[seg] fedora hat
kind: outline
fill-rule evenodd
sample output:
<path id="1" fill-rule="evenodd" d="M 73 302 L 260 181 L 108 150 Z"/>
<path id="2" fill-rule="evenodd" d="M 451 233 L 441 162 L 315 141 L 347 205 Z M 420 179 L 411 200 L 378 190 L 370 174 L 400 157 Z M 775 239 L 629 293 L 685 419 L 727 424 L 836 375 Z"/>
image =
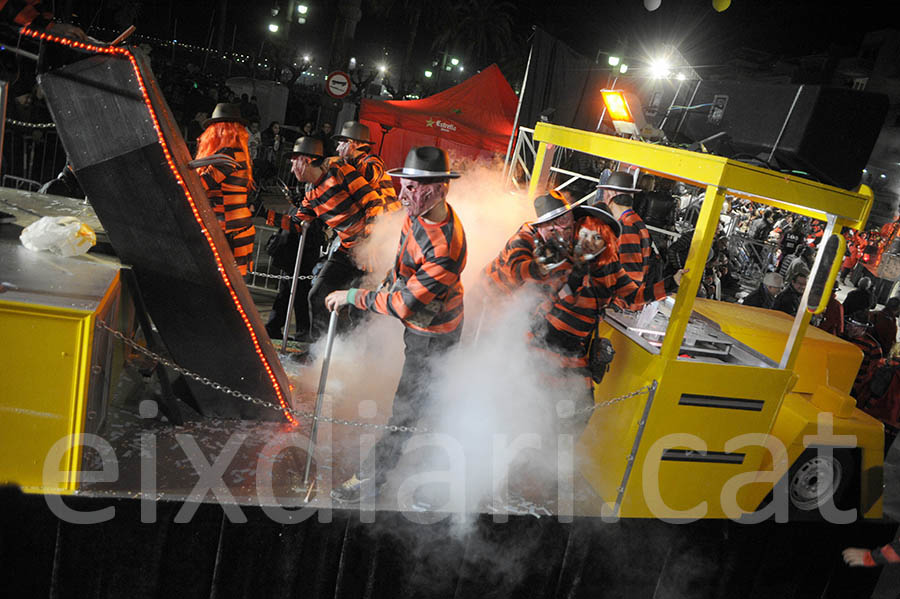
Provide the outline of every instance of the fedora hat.
<path id="1" fill-rule="evenodd" d="M 562 195 L 558 191 L 552 190 L 546 194 L 538 196 L 534 200 L 534 207 L 537 218 L 529 224 L 536 225 L 545 223 L 555 219 L 573 210 L 577 204 L 569 204 Z"/>
<path id="2" fill-rule="evenodd" d="M 371 143 L 371 139 L 369 127 L 357 121 L 347 121 L 342 126 L 340 133 L 331 138 L 337 141 L 344 141 L 349 140 L 367 143 Z"/>
<path id="3" fill-rule="evenodd" d="M 246 127 L 250 123 L 240 115 L 240 105 L 228 103 L 218 103 L 215 107 L 211 117 L 207 119 L 201 125 L 205 129 L 212 124 L 219 122 L 238 122 Z"/>
<path id="4" fill-rule="evenodd" d="M 449 170 L 449 161 L 445 151 L 436 147 L 427 146 L 410 149 L 403 167 L 389 170 L 387 174 L 391 176 L 411 179 L 434 178 L 458 178 L 460 173 Z"/>
<path id="5" fill-rule="evenodd" d="M 600 183 L 597 188 L 630 193 L 641 191 L 639 188 L 634 187 L 634 178 L 630 173 L 622 171 L 619 171 L 612 173 L 605 183 Z"/>
<path id="6" fill-rule="evenodd" d="M 307 136 L 304 136 L 297 139 L 294 144 L 290 157 L 301 156 L 307 156 L 318 159 L 325 158 L 323 142 L 319 138 Z"/>
<path id="7" fill-rule="evenodd" d="M 577 219 L 587 216 L 598 218 L 606 224 L 610 226 L 617 237 L 621 234 L 621 225 L 617 219 L 602 205 L 593 206 L 589 205 L 582 200 L 573 205 L 574 208 L 573 215 Z"/>
<path id="8" fill-rule="evenodd" d="M 868 320 L 868 312 L 865 310 L 858 310 L 849 315 L 845 319 L 845 323 L 847 324 L 859 326 L 869 328 L 872 326 Z"/>

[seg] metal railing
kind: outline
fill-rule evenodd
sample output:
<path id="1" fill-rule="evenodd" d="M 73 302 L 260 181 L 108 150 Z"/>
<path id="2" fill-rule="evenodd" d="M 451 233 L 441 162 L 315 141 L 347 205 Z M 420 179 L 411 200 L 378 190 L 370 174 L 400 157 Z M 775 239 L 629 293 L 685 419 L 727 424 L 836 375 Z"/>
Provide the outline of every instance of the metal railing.
<path id="1" fill-rule="evenodd" d="M 281 270 L 277 268 L 271 263 L 271 259 L 265 250 L 266 244 L 271 235 L 278 231 L 277 227 L 255 224 L 256 231 L 253 256 L 253 271 L 247 278 L 247 286 L 254 290 L 266 292 L 277 293 L 279 280 L 271 277 L 261 276 L 257 273 L 276 275 L 281 274 Z"/>
<path id="2" fill-rule="evenodd" d="M 39 128 L 8 125 L 6 129 L 2 156 L 3 174 L 2 186 L 20 189 L 37 190 L 42 184 L 56 177 L 63 169 L 66 163 L 66 154 L 55 129 L 43 127 Z"/>
<path id="3" fill-rule="evenodd" d="M 738 275 L 741 279 L 756 283 L 773 267 L 777 248 L 775 244 L 755 240 L 742 233 L 734 233 L 729 236 L 727 249 L 730 260 L 730 265 L 734 274 Z"/>
<path id="4" fill-rule="evenodd" d="M 536 150 L 533 139 L 534 129 L 520 126 L 514 150 L 510 157 L 510 161 L 506 166 L 505 185 L 519 189 L 529 184 L 531 176 L 531 169 L 534 163 L 536 156 Z M 519 174 L 523 177 L 520 182 Z"/>

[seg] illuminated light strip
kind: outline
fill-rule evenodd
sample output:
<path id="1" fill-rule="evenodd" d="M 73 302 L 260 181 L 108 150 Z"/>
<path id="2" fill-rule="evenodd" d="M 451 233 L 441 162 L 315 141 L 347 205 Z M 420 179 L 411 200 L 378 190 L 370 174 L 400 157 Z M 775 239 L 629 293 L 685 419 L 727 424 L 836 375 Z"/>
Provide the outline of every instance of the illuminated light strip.
<path id="1" fill-rule="evenodd" d="M 173 175 L 183 190 L 193 215 L 207 241 L 216 261 L 219 273 L 250 336 L 255 350 L 271 382 L 285 417 L 292 425 L 297 426 L 298 422 L 291 414 L 274 373 L 262 350 L 257 337 L 247 315 L 242 306 L 225 271 L 224 265 L 209 231 L 203 224 L 200 214 L 184 180 L 178 170 L 166 142 L 138 65 L 132 53 L 125 48 L 105 46 L 99 46 L 28 29 L 22 27 L 21 34 L 43 41 L 49 41 L 80 50 L 111 55 L 118 55 L 126 57 L 132 65 L 144 102 L 147 107 L 167 162 Z"/>

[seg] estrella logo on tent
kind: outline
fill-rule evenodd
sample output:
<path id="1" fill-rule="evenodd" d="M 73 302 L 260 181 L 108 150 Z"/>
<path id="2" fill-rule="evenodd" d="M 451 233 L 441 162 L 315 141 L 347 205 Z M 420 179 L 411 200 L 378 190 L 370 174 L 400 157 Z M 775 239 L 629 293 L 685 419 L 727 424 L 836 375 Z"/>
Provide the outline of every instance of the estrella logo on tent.
<path id="1" fill-rule="evenodd" d="M 452 123 L 434 119 L 430 117 L 426 122 L 426 127 L 435 127 L 435 126 L 443 131 L 456 131 L 457 127 Z"/>

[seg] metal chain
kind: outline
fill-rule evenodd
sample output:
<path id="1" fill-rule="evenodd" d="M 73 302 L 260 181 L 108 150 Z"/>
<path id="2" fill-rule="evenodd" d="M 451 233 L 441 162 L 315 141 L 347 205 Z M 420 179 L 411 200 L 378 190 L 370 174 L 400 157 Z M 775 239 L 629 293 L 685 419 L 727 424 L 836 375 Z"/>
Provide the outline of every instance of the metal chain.
<path id="1" fill-rule="evenodd" d="M 265 400 L 231 388 L 185 368 L 139 344 L 123 333 L 111 327 L 101 319 L 97 319 L 96 326 L 101 329 L 105 330 L 130 347 L 178 373 L 183 375 L 211 388 L 252 404 L 279 412 L 286 412 L 298 418 L 356 427 L 401 432 L 419 433 L 430 432 L 430 429 L 392 425 L 360 422 L 323 416 L 317 416 L 313 413 L 280 406 Z"/>
<path id="2" fill-rule="evenodd" d="M 231 388 L 185 368 L 141 345 L 123 333 L 111 327 L 101 319 L 97 319 L 96 327 L 105 330 L 130 347 L 176 372 L 194 380 L 206 386 L 257 406 L 280 412 L 290 413 L 294 417 L 328 423 L 374 430 L 386 430 L 394 432 L 423 433 L 431 432 L 430 428 L 422 428 L 362 422 L 319 415 L 313 413 L 280 406 L 265 400 Z M 648 385 L 634 391 L 576 411 L 575 416 L 615 404 L 650 391 L 653 385 Z"/>
<path id="3" fill-rule="evenodd" d="M 584 408 L 580 410 L 575 411 L 574 415 L 578 415 L 586 413 L 618 403 L 630 398 L 641 395 L 648 392 L 652 389 L 652 385 L 648 385 L 631 392 Z"/>
<path id="4" fill-rule="evenodd" d="M 255 271 L 251 271 L 247 274 L 250 275 L 257 276 L 271 279 L 288 280 L 293 279 L 293 275 L 285 274 L 276 274 L 264 273 Z M 297 277 L 298 280 L 313 280 L 317 275 L 302 275 Z"/>
<path id="5" fill-rule="evenodd" d="M 28 128 L 41 129 L 46 129 L 55 128 L 55 122 L 41 123 L 36 123 L 21 121 L 14 119 L 10 118 L 6 118 L 6 123 L 12 125 L 24 127 Z"/>

